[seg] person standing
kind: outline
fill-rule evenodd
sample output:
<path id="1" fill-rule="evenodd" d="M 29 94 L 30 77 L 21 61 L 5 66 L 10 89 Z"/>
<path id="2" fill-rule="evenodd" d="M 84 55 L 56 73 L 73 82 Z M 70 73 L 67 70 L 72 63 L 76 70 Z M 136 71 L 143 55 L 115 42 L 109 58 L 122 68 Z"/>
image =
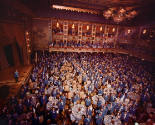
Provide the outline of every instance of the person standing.
<path id="1" fill-rule="evenodd" d="M 14 73 L 14 77 L 16 81 L 17 84 L 17 81 L 18 83 L 19 73 L 16 68 L 16 71 Z"/>

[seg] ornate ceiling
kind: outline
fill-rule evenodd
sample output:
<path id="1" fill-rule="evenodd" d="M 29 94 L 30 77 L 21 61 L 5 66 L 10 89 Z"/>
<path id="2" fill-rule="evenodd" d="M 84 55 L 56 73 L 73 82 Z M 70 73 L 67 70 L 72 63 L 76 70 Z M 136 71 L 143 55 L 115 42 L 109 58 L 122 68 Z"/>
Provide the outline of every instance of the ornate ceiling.
<path id="1" fill-rule="evenodd" d="M 70 7 L 85 9 L 87 9 L 99 12 L 101 16 L 102 14 L 103 16 L 103 11 L 105 11 L 109 9 L 110 8 L 117 8 L 121 7 L 126 8 L 134 8 L 138 13 L 138 15 L 132 20 L 135 22 L 139 22 L 137 23 L 143 22 L 147 23 L 151 22 L 155 22 L 155 0 L 15 0 L 21 2 L 33 11 L 36 15 L 41 16 L 46 15 L 48 12 L 48 17 L 52 11 L 52 5 L 58 5 Z"/>
<path id="2" fill-rule="evenodd" d="M 150 22 L 155 21 L 155 4 L 155 0 L 51 0 L 51 4 L 53 5 L 54 4 L 59 5 L 72 7 L 86 9 L 94 10 L 103 15 L 103 12 L 109 9 L 110 8 L 121 8 L 125 9 L 127 8 L 131 9 L 131 8 L 135 11 L 136 11 L 138 15 L 136 15 L 136 19 L 133 21 L 141 22 L 145 22 L 149 21 Z"/>
<path id="3" fill-rule="evenodd" d="M 148 4 L 151 4 L 155 1 L 153 0 L 58 0 L 60 1 L 56 0 L 50 0 L 54 3 L 59 3 L 64 5 L 68 5 L 76 7 L 88 8 L 95 9 L 105 9 L 111 7 L 118 7 L 122 6 L 120 7 L 128 6 L 139 7 L 143 7 Z"/>

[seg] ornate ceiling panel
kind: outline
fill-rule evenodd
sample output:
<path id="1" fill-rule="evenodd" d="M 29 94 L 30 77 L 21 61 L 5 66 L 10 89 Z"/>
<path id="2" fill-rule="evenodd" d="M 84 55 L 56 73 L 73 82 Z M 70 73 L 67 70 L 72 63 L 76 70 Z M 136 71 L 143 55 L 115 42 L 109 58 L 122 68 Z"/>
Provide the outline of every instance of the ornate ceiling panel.
<path id="1" fill-rule="evenodd" d="M 108 8 L 106 7 L 126 6 L 133 6 L 137 7 L 145 5 L 145 4 L 154 1 L 152 0 L 146 0 L 148 1 L 144 0 L 63 0 L 60 2 L 64 5 L 69 5 L 78 7 L 79 6 L 83 8 L 85 7 L 86 8 L 101 9 Z"/>
<path id="2" fill-rule="evenodd" d="M 124 9 L 128 12 L 131 8 L 137 12 L 137 15 L 131 20 L 133 24 L 134 23 L 137 22 L 139 25 L 139 22 L 143 23 L 150 22 L 154 22 L 155 20 L 155 0 L 19 0 L 21 1 L 29 7 L 34 12 L 38 15 L 40 14 L 42 16 L 46 15 L 49 17 L 52 12 L 55 13 L 55 10 L 52 10 L 52 5 L 56 5 L 75 8 L 81 8 L 81 10 L 85 10 L 96 11 L 101 16 L 103 16 L 103 12 L 109 10 L 109 8 L 126 8 Z M 127 14 L 126 17 L 130 16 L 133 14 L 125 13 Z M 113 18 L 109 18 L 112 20 L 113 20 Z M 80 12 L 83 13 L 83 12 L 84 11 Z M 60 12 L 61 14 L 61 11 Z M 101 18 L 102 20 L 102 17 Z"/>

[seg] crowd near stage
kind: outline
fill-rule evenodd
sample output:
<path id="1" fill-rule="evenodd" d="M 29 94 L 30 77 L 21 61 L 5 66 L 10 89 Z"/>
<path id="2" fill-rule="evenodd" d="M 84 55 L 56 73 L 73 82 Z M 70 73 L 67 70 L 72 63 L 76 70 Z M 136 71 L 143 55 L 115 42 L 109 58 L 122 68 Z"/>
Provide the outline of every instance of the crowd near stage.
<path id="1" fill-rule="evenodd" d="M 155 125 L 155 12 L 155 0 L 127 0 L 0 0 L 0 83 L 0 125 Z"/>
<path id="2" fill-rule="evenodd" d="M 19 79 L 19 83 L 15 83 L 14 79 L 12 85 L 22 85 L 19 90 L 17 95 L 11 96 L 8 102 L 4 107 L 1 114 L 6 119 L 8 119 L 10 124 L 19 122 L 21 124 L 48 124 L 69 125 L 73 124 L 78 125 L 123 125 L 131 125 L 145 122 L 149 123 L 153 121 L 155 117 L 154 85 L 153 72 L 152 68 L 154 64 L 150 62 L 126 55 L 122 54 L 102 53 L 90 53 L 82 52 L 84 53 L 68 52 L 50 52 L 44 51 L 37 54 L 37 58 L 31 73 L 30 72 L 33 67 L 24 67 L 28 72 L 22 77 L 22 71 L 26 71 L 19 68 L 19 74 L 21 74 L 21 78 Z M 27 76 L 28 80 L 24 80 Z"/>
<path id="3" fill-rule="evenodd" d="M 16 96 L 19 91 L 20 87 L 25 84 L 28 80 L 33 67 L 32 65 L 29 65 L 25 66 L 18 66 L 10 67 L 4 70 L 1 70 L 0 73 L 0 102 L 1 102 L 0 106 L 4 105 L 8 100 L 10 97 L 15 96 Z M 14 72 L 17 70 L 19 74 L 19 78 L 17 83 L 14 77 Z"/>

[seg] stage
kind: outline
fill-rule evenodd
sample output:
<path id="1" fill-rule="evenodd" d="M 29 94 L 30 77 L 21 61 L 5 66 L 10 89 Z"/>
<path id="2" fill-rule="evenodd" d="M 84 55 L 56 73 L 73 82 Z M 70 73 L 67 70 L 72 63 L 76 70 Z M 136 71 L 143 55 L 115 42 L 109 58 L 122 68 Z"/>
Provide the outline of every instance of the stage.
<path id="1" fill-rule="evenodd" d="M 26 66 L 11 67 L 4 70 L 0 71 L 0 102 L 1 102 L 0 106 L 1 106 L 6 103 L 8 98 L 17 94 L 22 84 L 25 84 L 29 77 L 33 66 L 31 65 L 28 65 Z M 14 78 L 14 73 L 16 69 L 18 70 L 19 74 L 19 82 L 16 83 L 15 79 Z"/>

